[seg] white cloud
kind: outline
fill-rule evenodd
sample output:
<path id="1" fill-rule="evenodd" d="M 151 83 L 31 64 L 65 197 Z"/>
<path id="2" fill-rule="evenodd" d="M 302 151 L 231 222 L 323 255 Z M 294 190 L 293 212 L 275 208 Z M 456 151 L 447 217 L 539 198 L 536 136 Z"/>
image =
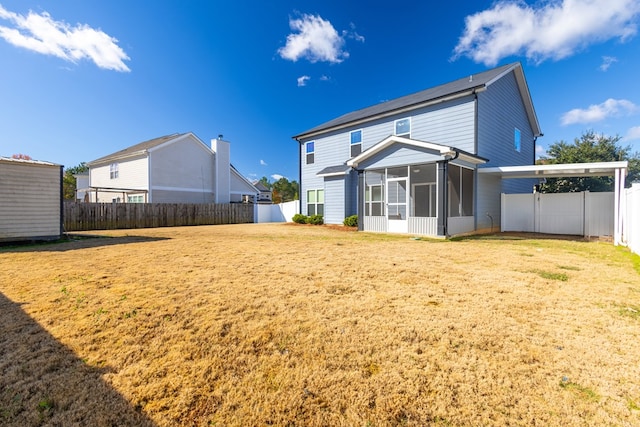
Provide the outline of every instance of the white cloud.
<path id="1" fill-rule="evenodd" d="M 601 71 L 606 72 L 613 63 L 617 62 L 617 58 L 608 56 L 603 56 L 602 59 L 603 61 L 599 68 L 600 68 Z"/>
<path id="2" fill-rule="evenodd" d="M 267 164 L 264 160 L 260 159 L 260 165 L 263 166 L 267 166 Z"/>
<path id="3" fill-rule="evenodd" d="M 636 0 L 551 0 L 537 3 L 538 7 L 531 7 L 523 1 L 511 0 L 499 0 L 493 7 L 465 18 L 465 30 L 454 50 L 453 60 L 465 56 L 489 66 L 497 64 L 501 59 L 511 55 L 523 55 L 532 60 L 539 62 L 549 59 L 558 60 L 572 55 L 578 50 L 590 44 L 616 38 L 624 41 L 637 33 L 637 19 L 640 12 L 640 3 Z"/>
<path id="4" fill-rule="evenodd" d="M 365 37 L 357 33 L 355 30 L 356 27 L 354 23 L 350 23 L 350 25 L 351 31 L 345 30 L 342 31 L 342 35 L 347 38 L 356 40 L 356 41 L 364 43 L 365 41 Z"/>
<path id="5" fill-rule="evenodd" d="M 299 87 L 306 86 L 307 81 L 310 80 L 310 77 L 306 75 L 304 75 L 302 76 L 297 78 L 297 86 Z"/>
<path id="6" fill-rule="evenodd" d="M 627 133 L 622 140 L 627 141 L 640 140 L 640 126 L 637 126 L 630 128 Z"/>
<path id="7" fill-rule="evenodd" d="M 282 175 L 278 174 L 272 174 L 271 177 L 274 181 L 277 181 L 282 178 L 286 178 Z"/>
<path id="8" fill-rule="evenodd" d="M 289 24 L 294 33 L 288 35 L 286 45 L 277 50 L 281 57 L 295 62 L 299 59 L 303 58 L 308 60 L 313 63 L 323 61 L 334 63 L 340 63 L 349 56 L 348 52 L 344 51 L 343 47 L 345 43 L 344 37 L 340 36 L 333 26 L 329 21 L 323 19 L 318 15 L 303 14 L 300 19 L 290 19 Z"/>
<path id="9" fill-rule="evenodd" d="M 561 125 L 569 125 L 579 123 L 591 123 L 601 121 L 609 117 L 614 117 L 622 115 L 629 115 L 638 111 L 638 106 L 627 100 L 617 100 L 611 98 L 600 104 L 592 105 L 585 109 L 574 109 L 567 112 L 562 115 L 561 120 Z"/>
<path id="10" fill-rule="evenodd" d="M 325 75 L 322 75 L 320 78 L 321 81 L 329 81 L 330 79 L 330 77 Z"/>
<path id="11" fill-rule="evenodd" d="M 77 24 L 72 26 L 62 21 L 56 21 L 46 12 L 39 14 L 30 11 L 26 17 L 6 10 L 0 4 L 0 20 L 8 21 L 10 26 L 0 25 L 0 37 L 12 45 L 34 51 L 38 53 L 55 56 L 74 63 L 82 59 L 90 59 L 100 68 L 126 72 L 131 70 L 123 62 L 130 59 L 127 55 L 117 44 L 118 40 L 97 29 L 92 28 L 85 24 Z"/>

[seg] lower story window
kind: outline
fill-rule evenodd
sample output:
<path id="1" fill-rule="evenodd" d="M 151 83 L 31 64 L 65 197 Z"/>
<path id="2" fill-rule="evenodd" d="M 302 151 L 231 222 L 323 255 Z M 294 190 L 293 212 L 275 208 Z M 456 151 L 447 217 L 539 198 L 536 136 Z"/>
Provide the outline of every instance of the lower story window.
<path id="1" fill-rule="evenodd" d="M 127 203 L 144 203 L 144 195 L 130 195 L 128 196 L 127 197 Z"/>
<path id="2" fill-rule="evenodd" d="M 385 216 L 384 205 L 384 191 L 385 193 L 384 185 L 385 171 L 381 170 L 365 171 L 365 216 Z"/>
<path id="3" fill-rule="evenodd" d="M 314 190 L 307 190 L 307 215 L 324 215 L 324 189 L 316 189 Z"/>

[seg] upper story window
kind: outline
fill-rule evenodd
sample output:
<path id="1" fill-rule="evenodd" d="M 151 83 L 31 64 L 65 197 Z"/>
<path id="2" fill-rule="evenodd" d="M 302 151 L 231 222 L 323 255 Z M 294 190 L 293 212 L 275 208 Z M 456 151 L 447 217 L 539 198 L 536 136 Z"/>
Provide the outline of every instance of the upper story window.
<path id="1" fill-rule="evenodd" d="M 362 152 L 362 130 L 358 130 L 350 132 L 350 153 L 351 157 L 355 157 Z"/>
<path id="2" fill-rule="evenodd" d="M 314 152 L 315 154 L 314 145 L 314 141 L 311 141 L 306 143 L 306 164 L 313 164 L 314 162 Z"/>
<path id="3" fill-rule="evenodd" d="M 410 137 L 411 129 L 411 122 L 410 118 L 403 118 L 405 119 L 396 120 L 394 123 L 394 134 L 397 136 L 404 136 L 409 138 Z"/>
<path id="4" fill-rule="evenodd" d="M 519 129 L 515 128 L 514 133 L 514 149 L 519 152 L 521 151 L 521 133 Z"/>
<path id="5" fill-rule="evenodd" d="M 119 170 L 118 163 L 112 163 L 110 166 L 110 179 L 117 179 L 119 176 Z"/>

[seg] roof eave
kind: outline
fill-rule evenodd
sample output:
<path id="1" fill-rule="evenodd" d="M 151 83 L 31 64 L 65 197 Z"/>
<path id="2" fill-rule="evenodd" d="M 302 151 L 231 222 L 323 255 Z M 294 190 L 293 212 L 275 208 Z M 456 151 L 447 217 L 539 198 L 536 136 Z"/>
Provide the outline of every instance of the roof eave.
<path id="1" fill-rule="evenodd" d="M 482 92 L 486 90 L 486 85 L 482 84 L 463 91 L 458 92 L 426 101 L 391 110 L 381 113 L 369 116 L 337 125 L 318 129 L 293 136 L 292 138 L 300 142 L 301 139 L 308 139 L 329 132 L 355 126 L 375 120 L 418 109 L 461 98 L 478 93 Z"/>

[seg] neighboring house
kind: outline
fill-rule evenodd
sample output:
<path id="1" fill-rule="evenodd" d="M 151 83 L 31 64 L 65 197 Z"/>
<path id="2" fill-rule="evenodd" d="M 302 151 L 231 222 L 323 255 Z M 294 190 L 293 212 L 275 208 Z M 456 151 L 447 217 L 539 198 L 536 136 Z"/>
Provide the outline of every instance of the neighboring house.
<path id="1" fill-rule="evenodd" d="M 322 214 L 326 223 L 339 224 L 348 216 L 358 213 L 360 230 L 393 232 L 435 236 L 447 236 L 490 228 L 493 223 L 500 224 L 501 192 L 531 192 L 531 180 L 503 180 L 498 176 L 477 173 L 479 168 L 509 165 L 530 165 L 535 162 L 535 139 L 542 135 L 521 65 L 513 63 L 406 96 L 349 113 L 294 136 L 300 146 L 301 178 L 301 212 L 308 215 Z"/>
<path id="2" fill-rule="evenodd" d="M 89 170 L 79 173 L 73 175 L 76 180 L 76 184 L 75 201 L 82 202 L 89 202 L 89 191 L 87 190 L 90 186 L 90 179 Z M 83 190 L 77 190 L 79 189 L 85 189 Z"/>
<path id="3" fill-rule="evenodd" d="M 253 184 L 259 192 L 258 196 L 257 197 L 257 203 L 261 203 L 268 204 L 272 203 L 272 191 L 268 188 L 261 182 L 256 180 Z"/>
<path id="4" fill-rule="evenodd" d="M 230 145 L 220 137 L 211 141 L 211 148 L 192 133 L 184 133 L 164 136 L 140 143 L 88 163 L 89 169 L 89 189 L 78 188 L 78 192 L 87 191 L 91 202 L 158 203 L 227 203 L 240 202 L 257 196 L 258 190 L 230 164 Z"/>
<path id="5" fill-rule="evenodd" d="M 62 206 L 62 165 L 41 161 L 16 159 L 0 157 L 0 241 L 47 240 L 54 240 L 60 238 L 63 233 Z"/>

